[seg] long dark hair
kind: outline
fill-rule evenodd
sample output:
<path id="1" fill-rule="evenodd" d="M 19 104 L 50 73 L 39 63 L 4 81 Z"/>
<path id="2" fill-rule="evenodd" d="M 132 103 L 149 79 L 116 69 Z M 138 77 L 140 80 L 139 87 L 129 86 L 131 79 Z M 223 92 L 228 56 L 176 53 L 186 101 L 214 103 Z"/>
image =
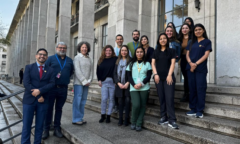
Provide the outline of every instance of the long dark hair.
<path id="1" fill-rule="evenodd" d="M 173 22 L 169 22 L 167 25 L 168 28 L 169 24 L 172 24 L 172 26 L 176 32 L 176 28 L 174 23 Z"/>
<path id="2" fill-rule="evenodd" d="M 190 24 L 191 30 L 193 33 L 194 26 L 194 22 L 192 18 L 190 17 L 186 17 L 188 18 L 185 18 L 184 23 L 186 23 L 186 20 L 192 21 L 191 22 L 191 26 Z"/>
<path id="3" fill-rule="evenodd" d="M 120 49 L 120 52 L 117 60 L 116 63 L 118 65 L 120 60 L 122 59 L 121 51 L 123 47 L 124 49 L 124 46 L 127 50 L 127 57 L 126 55 L 127 64 L 128 64 L 131 58 L 130 59 L 129 53 L 129 49 L 127 45 L 123 45 Z"/>
<path id="4" fill-rule="evenodd" d="M 209 39 L 208 38 L 205 27 L 201 24 L 199 23 L 200 24 L 196 24 L 194 27 L 192 36 L 191 40 L 192 38 L 191 46 L 190 44 L 189 50 L 191 51 L 192 46 L 197 40 L 197 38 L 194 32 L 197 27 L 201 27 L 204 31 L 203 35 L 202 35 L 205 39 Z"/>
<path id="5" fill-rule="evenodd" d="M 140 46 L 138 47 L 137 47 L 134 53 L 134 55 L 129 64 L 130 68 L 130 71 L 132 71 L 133 64 L 137 61 L 138 61 L 136 56 L 136 52 L 138 49 L 142 49 L 144 54 L 142 60 L 145 65 L 146 63 L 146 59 L 145 50 Z"/>
<path id="6" fill-rule="evenodd" d="M 169 39 L 167 35 L 165 34 L 167 33 L 162 33 L 160 34 L 159 34 L 157 42 L 157 49 L 155 49 L 161 51 L 161 47 L 162 47 L 159 41 L 161 36 L 163 35 L 166 36 L 167 40 L 166 47 L 166 51 L 165 49 L 167 56 L 170 49 L 169 46 Z"/>
<path id="7" fill-rule="evenodd" d="M 147 36 L 146 35 L 142 35 L 144 36 L 141 36 L 140 41 L 140 46 L 142 46 L 143 48 L 142 42 L 141 42 L 143 38 L 146 38 L 148 42 L 147 44 L 149 48 L 149 40 Z"/>
<path id="8" fill-rule="evenodd" d="M 172 39 L 169 39 L 170 42 L 174 41 L 179 43 L 178 39 L 177 38 L 177 34 L 174 28 L 170 26 L 167 26 L 165 30 L 165 32 L 166 34 L 166 30 L 169 28 L 171 28 L 173 32 L 173 34 L 171 38 Z"/>
<path id="9" fill-rule="evenodd" d="M 107 48 L 110 48 L 112 52 L 112 56 L 110 57 L 116 57 L 113 47 L 110 45 L 106 45 L 103 49 L 101 53 L 101 55 L 98 61 L 98 66 L 102 63 L 105 58 L 105 52 Z"/>
<path id="10" fill-rule="evenodd" d="M 178 40 L 181 42 L 182 42 L 184 37 L 182 31 L 183 26 L 186 26 L 184 25 L 188 26 L 189 30 L 188 37 L 189 35 L 188 40 L 191 39 L 192 36 L 190 35 L 191 29 L 190 25 L 188 23 L 184 23 L 181 27 L 179 32 L 179 36 Z"/>

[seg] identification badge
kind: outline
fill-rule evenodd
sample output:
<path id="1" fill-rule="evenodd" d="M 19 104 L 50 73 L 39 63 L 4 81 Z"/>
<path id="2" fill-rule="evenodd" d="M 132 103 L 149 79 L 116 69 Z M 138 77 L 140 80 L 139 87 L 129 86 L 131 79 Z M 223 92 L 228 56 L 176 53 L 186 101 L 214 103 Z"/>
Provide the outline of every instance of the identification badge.
<path id="1" fill-rule="evenodd" d="M 141 83 L 141 81 L 139 77 L 137 79 L 137 84 Z"/>
<path id="2" fill-rule="evenodd" d="M 56 77 L 59 78 L 61 77 L 61 73 L 58 73 Z"/>

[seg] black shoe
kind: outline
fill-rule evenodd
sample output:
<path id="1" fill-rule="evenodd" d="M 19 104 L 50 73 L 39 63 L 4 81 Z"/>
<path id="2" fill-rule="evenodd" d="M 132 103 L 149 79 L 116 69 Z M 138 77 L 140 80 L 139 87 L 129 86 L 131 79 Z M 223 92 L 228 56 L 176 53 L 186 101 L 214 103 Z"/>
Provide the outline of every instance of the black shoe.
<path id="1" fill-rule="evenodd" d="M 136 129 L 136 125 L 135 124 L 131 124 L 131 130 L 135 130 Z"/>
<path id="2" fill-rule="evenodd" d="M 136 126 L 136 131 L 138 131 L 138 132 L 142 130 L 142 127 L 140 126 Z"/>
<path id="3" fill-rule="evenodd" d="M 44 140 L 48 138 L 49 136 L 49 131 L 48 130 L 44 130 L 43 134 L 42 135 L 42 139 Z"/>
<path id="4" fill-rule="evenodd" d="M 62 138 L 63 136 L 62 132 L 61 134 L 61 129 L 60 128 L 56 128 L 55 130 L 54 128 L 54 134 L 53 135 L 57 137 Z"/>
<path id="5" fill-rule="evenodd" d="M 101 120 L 100 118 L 99 123 L 105 122 L 104 121 L 106 118 L 106 116 L 107 115 L 103 114 L 101 116 Z"/>
<path id="6" fill-rule="evenodd" d="M 123 125 L 123 121 L 120 117 L 119 119 L 118 126 L 122 126 Z"/>
<path id="7" fill-rule="evenodd" d="M 174 129 L 178 129 L 178 124 L 177 126 L 176 122 L 169 122 L 168 126 Z"/>
<path id="8" fill-rule="evenodd" d="M 7 96 L 5 94 L 1 94 L 0 92 L 0 97 L 2 97 Z"/>
<path id="9" fill-rule="evenodd" d="M 106 123 L 110 123 L 112 121 L 110 119 L 111 115 L 107 115 Z"/>
<path id="10" fill-rule="evenodd" d="M 167 124 L 168 123 L 168 119 L 167 116 L 165 116 L 161 118 L 158 123 L 160 125 L 162 125 L 166 123 Z"/>
<path id="11" fill-rule="evenodd" d="M 129 124 L 130 123 L 128 118 L 125 118 L 124 125 L 124 126 L 128 126 Z"/>
<path id="12" fill-rule="evenodd" d="M 181 97 L 180 102 L 188 102 L 189 100 L 189 94 L 184 94 L 182 98 Z"/>

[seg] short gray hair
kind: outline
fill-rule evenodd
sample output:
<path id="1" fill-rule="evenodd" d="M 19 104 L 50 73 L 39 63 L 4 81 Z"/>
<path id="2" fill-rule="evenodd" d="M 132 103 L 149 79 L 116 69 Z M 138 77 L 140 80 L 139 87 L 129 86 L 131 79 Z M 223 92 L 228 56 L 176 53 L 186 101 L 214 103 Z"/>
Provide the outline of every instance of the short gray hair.
<path id="1" fill-rule="evenodd" d="M 67 49 L 67 44 L 64 42 L 58 42 L 56 46 L 56 49 L 59 45 L 63 45 L 66 46 Z"/>

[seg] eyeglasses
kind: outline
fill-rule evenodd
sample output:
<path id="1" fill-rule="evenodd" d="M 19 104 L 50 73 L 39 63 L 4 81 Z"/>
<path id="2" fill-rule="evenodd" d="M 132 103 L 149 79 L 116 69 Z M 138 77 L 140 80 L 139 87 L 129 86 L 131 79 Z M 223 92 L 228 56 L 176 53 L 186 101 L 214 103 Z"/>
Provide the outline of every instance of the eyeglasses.
<path id="1" fill-rule="evenodd" d="M 57 48 L 66 50 L 68 48 L 64 47 L 59 47 Z"/>
<path id="2" fill-rule="evenodd" d="M 48 54 L 44 54 L 38 53 L 39 56 L 43 56 L 46 57 L 47 55 Z"/>

